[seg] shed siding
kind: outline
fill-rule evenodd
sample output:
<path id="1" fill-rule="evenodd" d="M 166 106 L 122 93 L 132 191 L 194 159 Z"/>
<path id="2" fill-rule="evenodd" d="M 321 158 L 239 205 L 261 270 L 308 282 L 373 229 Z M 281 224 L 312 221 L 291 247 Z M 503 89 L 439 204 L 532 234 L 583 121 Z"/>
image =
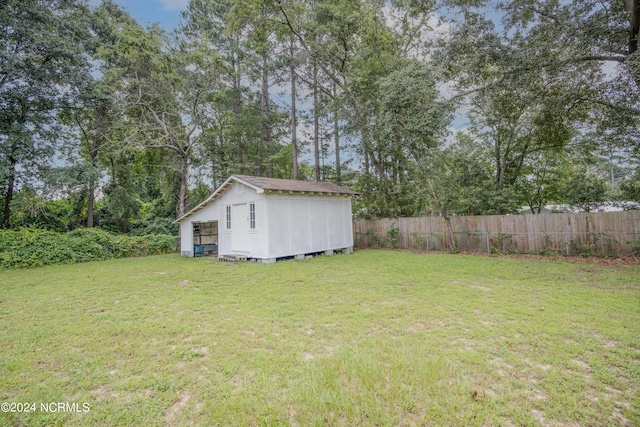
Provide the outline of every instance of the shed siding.
<path id="1" fill-rule="evenodd" d="M 290 196 L 270 195 L 268 199 L 269 219 L 268 228 L 269 232 L 268 241 L 269 250 L 268 257 L 275 258 L 300 254 L 318 252 L 333 249 L 339 249 L 353 246 L 353 239 L 351 217 L 351 198 L 306 196 Z"/>
<path id="2" fill-rule="evenodd" d="M 180 223 L 179 228 L 180 241 L 181 251 L 181 255 L 186 256 L 193 256 L 193 238 L 192 223 L 188 220 Z"/>
<path id="3" fill-rule="evenodd" d="M 236 182 L 220 194 L 219 198 L 186 218 L 180 222 L 181 251 L 183 255 L 193 256 L 193 223 L 198 222 L 218 221 L 218 251 L 220 255 L 241 254 L 250 258 L 269 259 L 353 247 L 353 239 L 351 197 L 337 196 L 314 196 L 298 194 L 274 193 L 262 193 L 253 188 Z M 255 229 L 250 228 L 250 203 L 255 203 Z M 229 205 L 232 210 L 230 231 L 226 227 L 226 209 Z"/>
<path id="4" fill-rule="evenodd" d="M 235 182 L 234 186 L 220 196 L 221 197 L 199 211 L 190 216 L 180 223 L 181 253 L 186 256 L 193 256 L 193 223 L 211 221 L 218 221 L 218 249 L 220 254 L 233 254 L 232 247 L 231 232 L 242 233 L 247 239 L 249 243 L 248 249 L 252 257 L 264 257 L 266 231 L 264 217 L 261 213 L 265 208 L 264 194 L 260 194 L 254 189 Z M 232 230 L 226 230 L 226 205 L 231 205 L 233 210 L 244 207 L 248 210 L 240 224 L 236 224 L 237 221 L 232 222 Z M 248 203 L 256 203 L 256 230 L 249 230 L 249 218 Z"/>

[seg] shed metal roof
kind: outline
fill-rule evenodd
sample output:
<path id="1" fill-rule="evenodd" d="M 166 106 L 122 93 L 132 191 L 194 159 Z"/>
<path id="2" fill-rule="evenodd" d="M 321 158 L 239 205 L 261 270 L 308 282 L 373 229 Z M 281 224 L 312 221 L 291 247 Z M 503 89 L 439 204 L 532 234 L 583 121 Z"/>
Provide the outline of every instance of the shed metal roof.
<path id="1" fill-rule="evenodd" d="M 315 194 L 320 195 L 349 196 L 358 195 L 359 193 L 349 189 L 330 182 L 318 182 L 291 180 L 240 175 L 232 175 L 206 199 L 194 208 L 174 221 L 174 223 L 178 223 L 200 210 L 218 198 L 230 187 L 233 182 L 239 182 L 255 189 L 260 193 L 281 193 L 307 195 L 311 195 Z"/>

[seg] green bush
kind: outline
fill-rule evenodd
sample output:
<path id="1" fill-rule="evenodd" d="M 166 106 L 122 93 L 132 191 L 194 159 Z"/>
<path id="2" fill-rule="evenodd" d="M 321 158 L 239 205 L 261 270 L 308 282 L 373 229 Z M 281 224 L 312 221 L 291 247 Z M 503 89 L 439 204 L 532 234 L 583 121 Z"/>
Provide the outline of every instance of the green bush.
<path id="1" fill-rule="evenodd" d="M 392 223 L 394 224 L 387 230 L 387 238 L 392 248 L 397 249 L 398 247 L 398 241 L 400 234 L 400 229 L 398 228 L 396 223 Z"/>
<path id="2" fill-rule="evenodd" d="M 173 223 L 173 219 L 169 218 L 163 218 L 159 217 L 149 221 L 141 221 L 132 223 L 130 234 L 137 236 L 158 235 L 173 235 L 177 236 L 179 233 L 179 226 Z"/>
<path id="3" fill-rule="evenodd" d="M 126 257 L 152 255 L 171 252 L 176 250 L 176 237 L 167 235 L 128 236 L 124 235 L 116 235 L 100 229 L 79 229 L 66 233 L 61 233 L 45 230 L 27 228 L 16 231 L 0 231 L 0 268 L 4 269 L 23 268 L 30 268 L 53 264 L 63 264 Z"/>

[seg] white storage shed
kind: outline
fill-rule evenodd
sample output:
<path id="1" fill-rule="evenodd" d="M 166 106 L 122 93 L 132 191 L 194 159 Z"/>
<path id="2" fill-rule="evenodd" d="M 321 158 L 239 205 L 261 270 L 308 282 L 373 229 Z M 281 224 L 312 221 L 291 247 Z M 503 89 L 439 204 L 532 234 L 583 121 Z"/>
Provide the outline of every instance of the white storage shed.
<path id="1" fill-rule="evenodd" d="M 275 262 L 277 258 L 298 257 L 323 252 L 330 254 L 336 251 L 351 252 L 353 247 L 353 236 L 351 198 L 358 193 L 349 189 L 327 182 L 310 182 L 238 175 L 232 175 L 202 203 L 176 220 L 180 227 L 181 255 L 194 256 L 203 253 L 217 253 L 220 258 L 228 256 L 259 260 L 263 262 Z"/>

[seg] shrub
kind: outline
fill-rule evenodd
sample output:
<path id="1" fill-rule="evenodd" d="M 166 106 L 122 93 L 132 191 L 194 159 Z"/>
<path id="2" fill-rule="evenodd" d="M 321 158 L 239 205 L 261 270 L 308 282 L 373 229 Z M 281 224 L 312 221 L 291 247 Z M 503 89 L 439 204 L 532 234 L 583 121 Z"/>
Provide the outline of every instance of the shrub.
<path id="1" fill-rule="evenodd" d="M 366 246 L 368 249 L 373 247 L 378 248 L 384 247 L 384 242 L 377 233 L 375 229 L 369 228 L 365 233 L 359 232 L 356 234 L 361 238 L 360 242 L 361 242 L 358 246 L 363 247 L 361 246 Z"/>
<path id="2" fill-rule="evenodd" d="M 151 221 L 141 221 L 132 224 L 131 234 L 136 236 L 159 235 L 173 235 L 177 236 L 179 233 L 179 227 L 177 224 L 173 224 L 173 219 L 159 217 L 154 219 Z"/>
<path id="3" fill-rule="evenodd" d="M 61 233 L 38 229 L 27 228 L 14 231 L 0 231 L 0 268 L 6 269 L 17 268 L 30 268 L 53 264 L 64 264 L 125 257 L 151 255 L 171 252 L 176 250 L 176 237 L 167 235 L 130 236 L 122 235 L 116 235 L 100 229 L 78 229 L 68 233 Z"/>
<path id="4" fill-rule="evenodd" d="M 386 236 L 387 234 L 387 239 L 389 242 L 392 248 L 397 249 L 398 247 L 398 241 L 400 234 L 400 229 L 398 228 L 396 223 L 394 223 L 387 231 Z"/>

